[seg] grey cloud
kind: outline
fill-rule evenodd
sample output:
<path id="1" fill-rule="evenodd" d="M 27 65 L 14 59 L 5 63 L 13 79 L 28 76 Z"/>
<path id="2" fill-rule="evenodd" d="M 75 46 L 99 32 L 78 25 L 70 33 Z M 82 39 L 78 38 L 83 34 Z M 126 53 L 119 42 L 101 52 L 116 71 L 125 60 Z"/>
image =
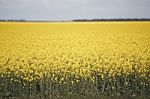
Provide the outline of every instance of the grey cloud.
<path id="1" fill-rule="evenodd" d="M 113 18 L 132 17 L 145 17 L 150 18 L 150 12 L 149 14 L 150 4 L 150 0 L 105 0 L 0 0 L 0 19 L 9 18 L 15 18 L 13 19 L 20 18 L 30 19 L 49 20 L 62 20 L 66 19 L 83 18 Z"/>

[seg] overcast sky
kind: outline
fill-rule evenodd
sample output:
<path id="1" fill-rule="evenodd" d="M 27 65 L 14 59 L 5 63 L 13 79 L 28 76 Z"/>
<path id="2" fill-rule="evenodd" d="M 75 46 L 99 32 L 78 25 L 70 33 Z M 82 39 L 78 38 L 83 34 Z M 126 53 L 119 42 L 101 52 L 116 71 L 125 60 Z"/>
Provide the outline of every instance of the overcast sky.
<path id="1" fill-rule="evenodd" d="M 0 19 L 19 19 L 38 20 L 63 20 L 80 19 L 87 18 L 85 19 L 100 18 L 150 18 L 150 0 L 0 0 Z"/>

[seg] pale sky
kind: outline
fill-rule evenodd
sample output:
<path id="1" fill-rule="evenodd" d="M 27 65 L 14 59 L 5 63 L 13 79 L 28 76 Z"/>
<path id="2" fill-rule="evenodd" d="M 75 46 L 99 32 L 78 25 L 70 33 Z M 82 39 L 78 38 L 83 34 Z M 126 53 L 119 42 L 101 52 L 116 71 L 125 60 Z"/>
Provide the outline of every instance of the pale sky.
<path id="1" fill-rule="evenodd" d="M 150 0 L 0 0 L 0 19 L 18 19 L 37 20 L 62 20 L 81 19 L 91 19 L 95 18 L 99 19 L 104 18 L 150 18 Z"/>

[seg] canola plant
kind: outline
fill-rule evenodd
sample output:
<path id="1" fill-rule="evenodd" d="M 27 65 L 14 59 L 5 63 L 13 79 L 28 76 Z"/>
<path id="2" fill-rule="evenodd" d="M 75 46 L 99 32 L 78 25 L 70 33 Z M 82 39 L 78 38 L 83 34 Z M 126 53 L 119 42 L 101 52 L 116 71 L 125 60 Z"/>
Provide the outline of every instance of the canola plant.
<path id="1" fill-rule="evenodd" d="M 65 29 L 58 25 L 55 30 L 50 28 L 49 24 L 40 24 L 36 26 L 38 24 L 28 24 L 20 23 L 25 26 L 20 27 L 16 24 L 5 23 L 1 23 L 0 26 L 0 93 L 3 94 L 9 93 L 13 96 L 28 95 L 39 95 L 46 96 L 50 97 L 54 95 L 70 95 L 74 94 L 99 96 L 100 95 L 116 96 L 123 95 L 133 95 L 131 96 L 143 95 L 150 96 L 150 30 L 144 29 L 144 25 L 139 29 L 134 29 L 130 26 L 125 30 L 118 28 L 113 29 L 107 28 L 108 26 L 102 27 L 105 28 L 96 31 L 94 28 L 90 28 L 92 25 L 87 28 L 72 26 L 73 28 L 67 31 L 68 26 Z M 132 31 L 128 32 L 128 28 Z M 111 24 L 109 27 L 114 27 Z M 115 31 L 113 30 L 118 29 Z"/>

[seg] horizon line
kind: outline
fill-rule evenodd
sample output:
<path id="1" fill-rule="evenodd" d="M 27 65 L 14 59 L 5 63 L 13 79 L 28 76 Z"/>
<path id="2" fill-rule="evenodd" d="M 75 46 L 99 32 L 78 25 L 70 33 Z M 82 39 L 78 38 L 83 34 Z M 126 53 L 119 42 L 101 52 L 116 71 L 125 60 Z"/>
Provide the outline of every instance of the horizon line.
<path id="1" fill-rule="evenodd" d="M 150 21 L 150 18 L 90 18 L 92 19 L 84 18 L 80 18 L 76 19 L 72 19 L 68 20 L 70 19 L 66 20 L 40 20 L 26 19 L 0 19 L 0 22 L 12 22 L 10 21 L 17 22 L 77 22 L 80 21 L 78 22 L 83 21 L 88 21 L 86 22 L 90 21 L 88 22 L 93 21 Z"/>

